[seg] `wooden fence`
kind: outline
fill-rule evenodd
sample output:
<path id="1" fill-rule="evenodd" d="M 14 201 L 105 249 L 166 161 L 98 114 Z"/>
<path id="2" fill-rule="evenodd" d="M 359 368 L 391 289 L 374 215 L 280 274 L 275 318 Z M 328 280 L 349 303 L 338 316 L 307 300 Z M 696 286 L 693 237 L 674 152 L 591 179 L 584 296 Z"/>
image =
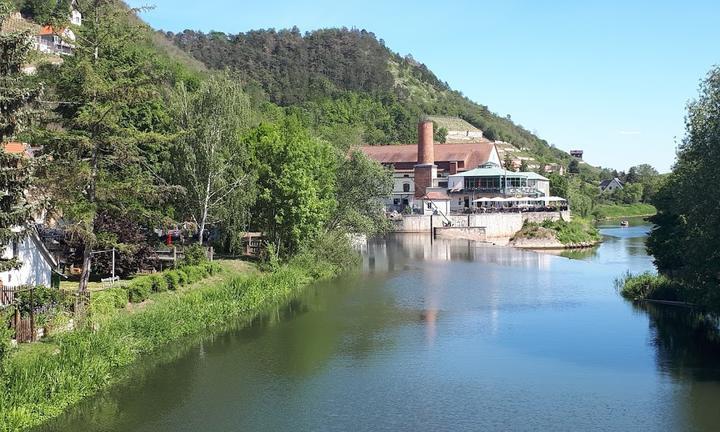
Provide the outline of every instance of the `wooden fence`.
<path id="1" fill-rule="evenodd" d="M 37 333 L 35 322 L 36 315 L 46 312 L 51 308 L 47 306 L 33 307 L 34 301 L 35 287 L 24 288 L 2 287 L 0 290 L 0 304 L 3 310 L 12 310 L 10 322 L 3 324 L 14 330 L 14 339 L 19 343 L 30 342 L 35 341 Z M 29 293 L 29 305 L 30 303 L 29 313 L 24 316 L 20 309 L 20 302 L 19 295 L 25 292 Z"/>

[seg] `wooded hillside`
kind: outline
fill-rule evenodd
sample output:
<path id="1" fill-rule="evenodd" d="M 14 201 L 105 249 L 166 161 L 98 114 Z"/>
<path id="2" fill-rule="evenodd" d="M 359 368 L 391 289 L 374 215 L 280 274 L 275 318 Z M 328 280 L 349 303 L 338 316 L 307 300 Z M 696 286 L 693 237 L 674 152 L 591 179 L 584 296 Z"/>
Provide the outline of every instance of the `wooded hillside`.
<path id="1" fill-rule="evenodd" d="M 278 105 L 295 108 L 311 124 L 333 138 L 337 133 L 329 133 L 328 128 L 345 127 L 358 133 L 357 139 L 369 143 L 415 142 L 416 136 L 415 125 L 418 117 L 428 114 L 458 116 L 484 131 L 486 138 L 510 142 L 518 148 L 526 148 L 540 160 L 548 162 L 569 161 L 569 155 L 553 148 L 549 144 L 510 120 L 492 113 L 486 106 L 477 104 L 451 88 L 424 65 L 409 56 L 403 57 L 393 52 L 371 32 L 354 29 L 325 29 L 304 33 L 294 28 L 289 30 L 256 30 L 231 35 L 215 32 L 207 34 L 190 30 L 164 34 L 179 47 L 212 69 L 230 68 L 238 72 L 259 93 Z"/>

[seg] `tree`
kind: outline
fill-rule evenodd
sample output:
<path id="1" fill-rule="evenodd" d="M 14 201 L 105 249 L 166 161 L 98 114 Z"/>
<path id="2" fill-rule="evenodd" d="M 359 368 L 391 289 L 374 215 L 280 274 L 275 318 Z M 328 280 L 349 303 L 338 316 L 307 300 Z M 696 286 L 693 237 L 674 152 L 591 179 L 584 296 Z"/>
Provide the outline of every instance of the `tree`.
<path id="1" fill-rule="evenodd" d="M 527 160 L 523 159 L 521 160 L 520 169 L 519 167 L 520 172 L 528 172 L 529 170 Z"/>
<path id="2" fill-rule="evenodd" d="M 207 79 L 196 92 L 191 93 L 181 84 L 174 95 L 174 109 L 176 122 L 179 128 L 179 134 L 172 147 L 173 169 L 172 177 L 175 183 L 185 188 L 181 206 L 187 215 L 195 221 L 198 227 L 198 243 L 203 244 L 207 227 L 220 222 L 237 226 L 233 222 L 244 217 L 246 211 L 242 207 L 250 204 L 253 179 L 249 167 L 250 155 L 246 145 L 240 139 L 241 135 L 249 126 L 251 119 L 249 99 L 236 80 L 224 75 L 216 75 Z M 241 203 L 240 208 L 230 203 Z M 232 212 L 227 211 L 232 205 Z"/>
<path id="3" fill-rule="evenodd" d="M 70 0 L 24 0 L 22 7 L 20 9 L 23 15 L 28 16 L 38 23 L 44 25 L 49 23 L 52 21 L 66 21 L 71 9 L 70 8 Z"/>
<path id="4" fill-rule="evenodd" d="M 640 184 L 643 186 L 642 201 L 648 202 L 652 199 L 658 188 L 662 180 L 661 176 L 656 169 L 648 164 L 642 164 L 630 168 L 627 175 L 627 181 L 632 183 L 633 182 Z"/>
<path id="5" fill-rule="evenodd" d="M 570 162 L 568 166 L 568 172 L 572 174 L 579 174 L 580 172 L 580 165 L 578 160 L 573 158 Z"/>
<path id="6" fill-rule="evenodd" d="M 512 157 L 509 152 L 506 152 L 504 156 L 503 163 L 503 167 L 507 170 L 511 171 L 515 171 L 514 162 L 514 161 Z"/>
<path id="7" fill-rule="evenodd" d="M 151 54 L 142 48 L 142 41 L 146 35 L 135 21 L 134 13 L 119 0 L 87 0 L 80 2 L 79 7 L 85 17 L 84 24 L 78 31 L 74 54 L 66 58 L 61 66 L 45 71 L 45 78 L 53 83 L 58 100 L 62 101 L 55 110 L 59 118 L 52 120 L 62 127 L 49 128 L 39 136 L 53 162 L 44 177 L 45 188 L 52 192 L 65 220 L 72 223 L 70 227 L 83 243 L 82 268 L 79 290 L 85 293 L 90 275 L 93 249 L 97 242 L 96 222 L 99 213 L 110 213 L 114 216 L 158 223 L 162 220 L 157 212 L 164 196 L 161 192 L 163 185 L 157 167 L 150 162 L 156 159 L 155 151 L 165 139 L 164 133 L 158 132 L 161 106 L 158 84 L 164 80 L 159 74 Z"/>
<path id="8" fill-rule="evenodd" d="M 442 143 L 446 143 L 447 139 L 448 132 L 447 128 L 443 127 L 438 127 L 438 126 L 434 121 L 434 136 L 433 138 L 435 142 Z"/>
<path id="9" fill-rule="evenodd" d="M 244 141 L 253 151 L 253 164 L 257 170 L 257 183 L 258 193 L 254 216 L 259 229 L 263 231 L 274 247 L 274 252 L 279 256 L 289 256 L 298 251 L 303 244 L 311 242 L 324 231 L 336 207 L 336 181 L 335 176 L 337 161 L 334 150 L 329 144 L 311 137 L 296 118 L 290 117 L 278 124 L 263 124 L 251 130 L 245 135 Z"/>
<path id="10" fill-rule="evenodd" d="M 21 68 L 29 52 L 31 40 L 28 32 L 0 34 L 0 190 L 2 194 L 0 198 L 0 248 L 13 241 L 18 241 L 24 236 L 26 227 L 31 217 L 31 210 L 24 193 L 30 186 L 30 163 L 24 156 L 6 153 L 3 146 L 6 141 L 12 139 L 25 127 L 33 116 L 32 106 L 41 93 L 41 88 L 27 85 L 21 72 Z M 0 273 L 20 266 L 20 264 L 14 257 L 7 259 L 0 256 Z M 10 10 L 9 5 L 4 1 L 0 0 L 0 27 Z"/>
<path id="11" fill-rule="evenodd" d="M 337 183 L 336 194 L 337 206 L 333 216 L 327 226 L 327 230 L 339 230 L 344 232 L 374 234 L 382 232 L 388 229 L 388 220 L 384 213 L 383 199 L 391 195 L 393 187 L 393 179 L 391 171 L 369 158 L 363 153 L 357 150 L 352 152 L 348 158 L 344 158 L 337 168 Z"/>
<path id="12" fill-rule="evenodd" d="M 686 135 L 678 149 L 677 160 L 672 173 L 660 188 L 653 201 L 659 212 L 651 219 L 656 225 L 648 240 L 648 249 L 653 256 L 659 271 L 681 283 L 689 300 L 720 309 L 720 250 L 717 246 L 720 242 L 720 190 L 717 186 L 717 180 L 720 176 L 720 97 L 720 68 L 711 70 L 701 85 L 698 99 L 689 104 L 686 120 Z"/>

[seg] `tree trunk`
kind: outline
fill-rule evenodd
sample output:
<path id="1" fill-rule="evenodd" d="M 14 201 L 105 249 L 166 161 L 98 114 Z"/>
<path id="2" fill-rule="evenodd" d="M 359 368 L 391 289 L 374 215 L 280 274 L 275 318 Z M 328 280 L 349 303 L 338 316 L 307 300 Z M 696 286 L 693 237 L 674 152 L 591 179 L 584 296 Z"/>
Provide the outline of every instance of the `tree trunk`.
<path id="1" fill-rule="evenodd" d="M 200 224 L 199 229 L 199 242 L 202 246 L 204 239 L 204 232 L 209 210 L 209 206 L 211 187 L 211 176 L 209 174 L 206 186 L 205 194 L 205 198 L 203 204 L 202 215 Z"/>
<path id="2" fill-rule="evenodd" d="M 86 293 L 88 290 L 88 285 L 91 269 L 91 261 L 92 257 L 91 253 L 92 251 L 92 247 L 90 243 L 86 241 L 85 244 L 83 254 L 82 269 L 80 278 L 79 291 L 81 293 Z"/>

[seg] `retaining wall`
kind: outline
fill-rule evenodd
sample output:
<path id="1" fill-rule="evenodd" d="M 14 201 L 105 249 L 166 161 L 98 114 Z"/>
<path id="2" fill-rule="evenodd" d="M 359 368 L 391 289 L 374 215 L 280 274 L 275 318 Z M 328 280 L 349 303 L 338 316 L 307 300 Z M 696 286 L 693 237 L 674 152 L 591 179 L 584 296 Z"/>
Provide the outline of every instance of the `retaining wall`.
<path id="1" fill-rule="evenodd" d="M 459 239 L 479 241 L 486 241 L 487 237 L 485 227 L 438 227 L 434 228 L 434 238 L 451 239 Z"/>
<path id="2" fill-rule="evenodd" d="M 408 215 L 399 220 L 393 222 L 395 232 L 404 233 L 432 233 L 433 228 L 442 228 L 449 221 L 452 227 L 481 227 L 485 229 L 486 238 L 510 238 L 523 227 L 523 223 L 527 220 L 534 222 L 541 222 L 545 220 L 558 220 L 562 218 L 569 221 L 571 217 L 570 210 L 562 212 L 539 212 L 472 214 L 468 215 L 448 215 L 447 219 L 439 215 Z"/>

